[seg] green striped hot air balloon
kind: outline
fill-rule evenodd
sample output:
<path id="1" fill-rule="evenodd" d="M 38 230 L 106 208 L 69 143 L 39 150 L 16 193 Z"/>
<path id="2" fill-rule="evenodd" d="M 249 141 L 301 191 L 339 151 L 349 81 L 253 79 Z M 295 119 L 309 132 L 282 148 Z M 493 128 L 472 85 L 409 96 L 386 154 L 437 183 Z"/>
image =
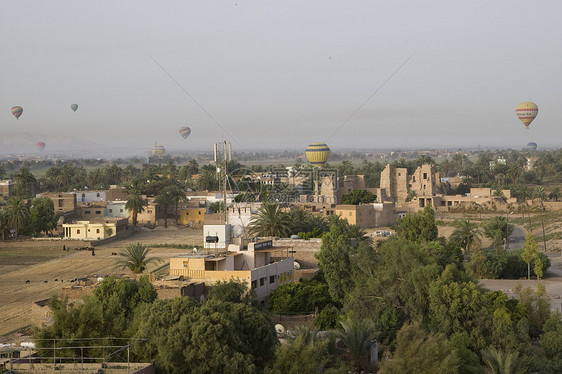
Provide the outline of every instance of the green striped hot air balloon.
<path id="1" fill-rule="evenodd" d="M 328 161 L 331 151 L 327 145 L 323 143 L 314 143 L 309 145 L 306 149 L 306 156 L 308 160 L 312 165 L 316 166 L 320 166 L 324 164 Z"/>
<path id="2" fill-rule="evenodd" d="M 23 112 L 23 108 L 20 106 L 13 106 L 11 110 L 13 115 L 17 118 L 15 119 L 19 119 L 19 118 Z"/>
<path id="3" fill-rule="evenodd" d="M 188 127 L 180 127 L 179 132 L 181 136 L 185 139 L 190 135 L 191 131 L 192 130 Z"/>

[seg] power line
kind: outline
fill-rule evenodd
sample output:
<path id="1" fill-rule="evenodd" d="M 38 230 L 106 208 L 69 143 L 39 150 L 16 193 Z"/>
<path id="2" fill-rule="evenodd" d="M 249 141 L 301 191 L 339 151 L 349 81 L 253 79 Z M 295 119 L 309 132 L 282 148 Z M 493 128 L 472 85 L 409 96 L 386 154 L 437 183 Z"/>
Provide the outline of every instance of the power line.
<path id="1" fill-rule="evenodd" d="M 173 80 L 180 89 L 192 99 L 215 123 L 225 133 L 243 150 L 246 151 L 245 149 L 225 128 L 191 93 L 186 89 L 185 89 L 181 83 L 172 76 L 172 74 L 167 71 L 164 66 L 157 61 L 155 57 L 153 57 L 150 53 L 146 52 L 149 57 Z"/>
<path id="2" fill-rule="evenodd" d="M 409 61 L 416 54 L 412 54 L 384 81 L 382 83 L 372 94 L 358 106 L 356 110 L 351 113 L 351 115 L 346 118 L 327 139 L 325 142 L 326 143 L 344 127 L 363 107 L 392 79 Z"/>

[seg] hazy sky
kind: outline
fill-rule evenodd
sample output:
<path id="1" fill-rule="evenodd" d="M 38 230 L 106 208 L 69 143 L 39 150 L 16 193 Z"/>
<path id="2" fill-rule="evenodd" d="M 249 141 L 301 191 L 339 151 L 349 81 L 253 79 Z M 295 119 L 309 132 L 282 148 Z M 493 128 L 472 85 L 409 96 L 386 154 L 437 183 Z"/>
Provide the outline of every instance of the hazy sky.
<path id="1" fill-rule="evenodd" d="M 109 145 L 122 145 L 131 150 L 149 150 L 156 140 L 168 149 L 212 150 L 212 144 L 224 138 L 233 142 L 233 150 L 272 149 L 301 149 L 314 142 L 327 142 L 332 149 L 353 148 L 369 149 L 423 147 L 462 147 L 491 146 L 520 148 L 532 140 L 541 146 L 560 147 L 562 136 L 562 1 L 394 1 L 304 0 L 160 1 L 124 0 L 114 1 L 3 0 L 0 5 L 0 137 L 8 138 L 13 131 L 35 134 L 66 134 Z M 515 115 L 515 106 L 521 101 L 534 101 L 540 113 L 527 132 Z M 9 109 L 17 104 L 25 108 L 22 117 L 16 122 Z M 185 141 L 178 133 L 179 126 L 190 126 L 193 134 Z M 377 92 L 340 131 L 334 133 L 378 88 Z M 69 109 L 72 102 L 80 106 L 76 114 Z M 172 76 L 197 102 L 186 93 L 168 75 Z M 151 54 L 169 74 L 150 58 Z"/>

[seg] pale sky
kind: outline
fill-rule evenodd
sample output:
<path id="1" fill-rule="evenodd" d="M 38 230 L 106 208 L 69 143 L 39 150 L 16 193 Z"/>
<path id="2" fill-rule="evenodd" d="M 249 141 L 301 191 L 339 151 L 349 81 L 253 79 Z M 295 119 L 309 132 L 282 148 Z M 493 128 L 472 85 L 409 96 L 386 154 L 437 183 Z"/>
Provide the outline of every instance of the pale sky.
<path id="1" fill-rule="evenodd" d="M 532 141 L 545 148 L 561 146 L 562 102 L 562 1 L 400 1 L 306 0 L 159 1 L 127 0 L 114 1 L 4 0 L 0 2 L 0 140 L 26 133 L 40 141 L 59 133 L 134 151 L 149 151 L 156 140 L 170 150 L 212 150 L 212 144 L 223 139 L 232 141 L 234 150 L 275 149 L 303 149 L 312 142 L 326 142 L 333 149 L 444 148 L 488 146 L 521 148 Z M 515 106 L 522 101 L 534 101 L 540 111 L 528 132 L 515 116 Z M 18 104 L 25 110 L 17 122 L 9 109 Z M 178 132 L 180 126 L 191 126 L 191 136 L 185 141 Z M 376 90 L 380 89 L 338 132 L 334 133 Z M 69 108 L 73 102 L 80 106 L 75 114 Z M 169 74 L 198 102 L 184 92 Z M 152 60 L 151 55 L 165 68 L 166 72 Z"/>

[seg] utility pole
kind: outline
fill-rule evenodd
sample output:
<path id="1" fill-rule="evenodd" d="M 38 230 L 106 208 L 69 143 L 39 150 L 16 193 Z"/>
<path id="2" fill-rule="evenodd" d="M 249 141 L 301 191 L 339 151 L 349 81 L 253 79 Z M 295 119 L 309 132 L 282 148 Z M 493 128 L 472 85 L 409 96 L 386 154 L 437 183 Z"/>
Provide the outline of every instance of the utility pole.
<path id="1" fill-rule="evenodd" d="M 224 222 L 225 226 L 228 222 L 227 201 L 228 177 L 227 164 L 231 159 L 231 143 L 226 141 L 222 141 L 214 144 L 214 159 L 217 169 L 217 176 L 219 180 L 219 189 L 221 190 L 223 197 L 223 202 Z"/>

